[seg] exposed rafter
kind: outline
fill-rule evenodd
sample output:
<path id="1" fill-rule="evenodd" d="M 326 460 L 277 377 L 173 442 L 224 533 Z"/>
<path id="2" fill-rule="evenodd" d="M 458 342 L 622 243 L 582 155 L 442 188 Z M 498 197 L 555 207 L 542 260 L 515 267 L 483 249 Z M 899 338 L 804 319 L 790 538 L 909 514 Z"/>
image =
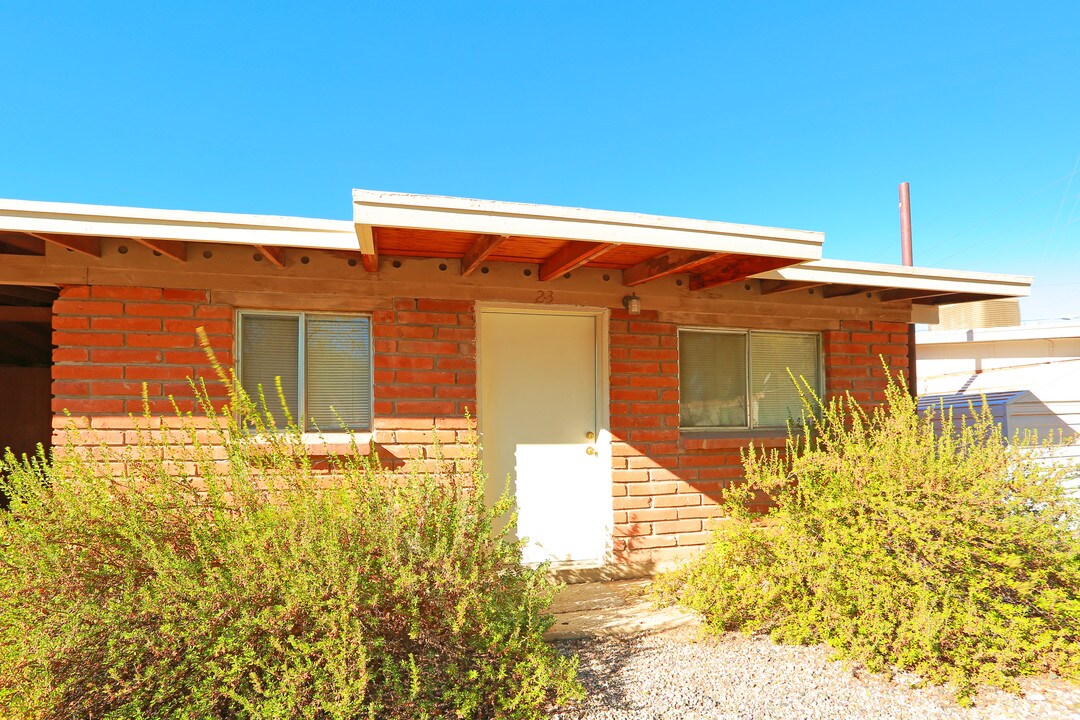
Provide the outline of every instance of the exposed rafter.
<path id="1" fill-rule="evenodd" d="M 913 304 L 930 305 L 944 305 L 1006 298 L 1007 296 L 998 296 L 970 293 L 953 293 L 948 294 L 913 300 Z"/>
<path id="2" fill-rule="evenodd" d="M 948 292 L 927 290 L 923 289 L 888 289 L 880 292 L 880 297 L 883 302 L 889 302 L 922 299 L 936 297 L 949 294 Z"/>
<path id="3" fill-rule="evenodd" d="M 482 235 L 477 238 L 466 252 L 461 261 L 461 276 L 466 277 L 476 270 L 483 262 L 489 256 L 494 252 L 497 247 L 509 237 L 505 235 Z"/>
<path id="4" fill-rule="evenodd" d="M 623 271 L 623 285 L 630 287 L 673 274 L 689 271 L 698 266 L 724 256 L 725 255 L 707 251 L 673 250 L 641 262 Z"/>
<path id="5" fill-rule="evenodd" d="M 186 262 L 187 258 L 187 244 L 179 241 L 155 239 L 151 239 L 135 237 L 134 240 L 156 252 L 180 262 Z"/>
<path id="6" fill-rule="evenodd" d="M 722 285 L 743 280 L 751 275 L 790 265 L 796 262 L 790 259 L 736 255 L 729 258 L 715 266 L 705 268 L 702 273 L 690 276 L 690 291 L 703 290 Z"/>
<path id="7" fill-rule="evenodd" d="M 550 280 L 580 267 L 616 246 L 612 243 L 595 243 L 583 241 L 570 241 L 541 264 L 537 277 L 542 281 Z"/>
<path id="8" fill-rule="evenodd" d="M 285 268 L 285 252 L 284 248 L 271 246 L 259 245 L 255 245 L 256 250 L 264 256 L 270 263 L 279 268 Z"/>
<path id="9" fill-rule="evenodd" d="M 362 260 L 365 270 L 372 273 L 377 272 L 378 268 L 378 251 L 374 228 L 369 225 L 359 224 L 355 224 L 355 231 L 362 256 Z"/>
<path id="10" fill-rule="evenodd" d="M 762 295 L 770 295 L 805 290 L 820 287 L 824 283 L 801 282 L 772 280 L 760 280 L 760 291 Z"/>
<path id="11" fill-rule="evenodd" d="M 38 255 L 43 254 L 45 241 L 40 238 L 20 233 L 0 233 L 0 242 L 6 245 L 31 254 Z"/>
<path id="12" fill-rule="evenodd" d="M 835 298 L 848 297 L 865 293 L 873 290 L 874 288 L 867 286 L 835 285 L 828 285 L 822 291 L 822 296 L 826 298 Z"/>
<path id="13" fill-rule="evenodd" d="M 100 239 L 96 237 L 91 237 L 72 235 L 61 235 L 31 232 L 27 234 L 51 244 L 94 257 L 101 258 L 101 252 Z"/>

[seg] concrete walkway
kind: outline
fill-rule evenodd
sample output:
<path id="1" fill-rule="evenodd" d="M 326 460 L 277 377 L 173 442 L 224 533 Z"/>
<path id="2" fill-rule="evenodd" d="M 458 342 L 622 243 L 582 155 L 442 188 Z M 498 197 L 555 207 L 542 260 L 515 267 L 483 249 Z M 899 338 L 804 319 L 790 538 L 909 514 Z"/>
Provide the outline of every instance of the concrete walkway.
<path id="1" fill-rule="evenodd" d="M 555 614 L 556 622 L 545 635 L 545 640 L 561 640 L 603 636 L 614 636 L 661 632 L 686 627 L 696 628 L 699 624 L 697 616 L 675 607 L 657 608 L 647 594 L 649 581 L 645 579 L 582 583 L 567 585 L 552 604 L 551 611 Z"/>

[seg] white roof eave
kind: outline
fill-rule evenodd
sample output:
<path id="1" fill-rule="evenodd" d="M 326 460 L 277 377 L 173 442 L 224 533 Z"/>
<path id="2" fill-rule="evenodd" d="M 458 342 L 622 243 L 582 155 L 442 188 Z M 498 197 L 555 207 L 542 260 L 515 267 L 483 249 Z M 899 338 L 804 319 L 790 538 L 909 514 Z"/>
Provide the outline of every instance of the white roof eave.
<path id="1" fill-rule="evenodd" d="M 819 259 L 825 234 L 818 232 L 611 211 L 452 197 L 358 190 L 353 191 L 355 223 L 362 228 L 387 227 L 525 237 L 533 237 L 790 258 L 803 261 Z"/>
<path id="2" fill-rule="evenodd" d="M 942 293 L 979 294 L 1007 297 L 1025 297 L 1029 295 L 1033 278 L 1028 276 L 989 273 L 823 259 L 757 274 L 753 278 L 799 282 L 861 286 L 872 288 L 938 291 Z"/>

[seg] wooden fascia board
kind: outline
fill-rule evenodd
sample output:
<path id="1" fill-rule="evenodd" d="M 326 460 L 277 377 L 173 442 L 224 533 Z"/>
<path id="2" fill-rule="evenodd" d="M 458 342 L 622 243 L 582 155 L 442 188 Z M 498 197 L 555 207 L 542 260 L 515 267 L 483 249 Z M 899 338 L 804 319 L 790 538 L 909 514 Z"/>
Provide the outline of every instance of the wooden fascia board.
<path id="1" fill-rule="evenodd" d="M 28 232 L 27 234 L 51 244 L 81 253 L 93 257 L 100 258 L 101 254 L 100 239 L 96 237 L 57 235 L 41 233 Z"/>
<path id="2" fill-rule="evenodd" d="M 687 272 L 698 266 L 718 258 L 723 254 L 706 251 L 673 250 L 645 260 L 622 271 L 622 285 L 631 287 L 676 273 Z"/>
<path id="3" fill-rule="evenodd" d="M 760 293 L 763 295 L 771 295 L 811 289 L 822 286 L 824 283 L 795 282 L 791 281 L 771 280 L 760 280 Z"/>
<path id="4" fill-rule="evenodd" d="M 628 213 L 491 201 L 354 190 L 354 219 L 358 225 L 554 239 L 766 256 L 811 260 L 820 258 L 824 234 L 817 232 Z"/>
<path id="5" fill-rule="evenodd" d="M 46 324 L 52 322 L 52 309 L 48 307 L 18 306 L 0 306 L 0 322 L 11 322 L 34 323 Z"/>
<path id="6" fill-rule="evenodd" d="M 501 243 L 509 237 L 504 235 L 482 235 L 474 241 L 461 260 L 460 271 L 461 276 L 466 277 L 479 268 L 483 261 L 493 253 Z"/>
<path id="7" fill-rule="evenodd" d="M 150 239 L 139 237 L 131 238 L 139 243 L 160 254 L 171 258 L 179 262 L 187 262 L 187 245 L 181 242 L 172 240 Z"/>
<path id="8" fill-rule="evenodd" d="M 791 264 L 798 261 L 789 259 L 779 258 L 744 257 L 735 258 L 722 268 L 714 269 L 708 269 L 705 273 L 691 275 L 689 289 L 693 291 L 704 290 L 726 284 L 743 280 L 753 275 L 778 266 Z"/>
<path id="9" fill-rule="evenodd" d="M 582 266 L 613 248 L 615 244 L 574 241 L 568 243 L 541 264 L 538 273 L 538 279 L 542 281 L 548 281 Z"/>

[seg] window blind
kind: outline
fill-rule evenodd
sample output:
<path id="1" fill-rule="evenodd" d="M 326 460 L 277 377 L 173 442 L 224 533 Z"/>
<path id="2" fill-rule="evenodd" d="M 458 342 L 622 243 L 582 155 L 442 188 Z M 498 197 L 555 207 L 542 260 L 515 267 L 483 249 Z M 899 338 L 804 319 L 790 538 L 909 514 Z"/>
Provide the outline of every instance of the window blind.
<path id="1" fill-rule="evenodd" d="M 297 423 L 301 410 L 299 400 L 299 316 L 244 314 L 241 321 L 241 373 L 240 384 L 257 404 L 261 391 L 266 400 L 267 408 L 280 429 L 286 425 L 285 417 L 276 387 L 276 378 L 280 377 L 285 403 Z"/>
<path id="2" fill-rule="evenodd" d="M 684 331 L 679 334 L 680 409 L 682 427 L 747 427 L 746 389 L 747 377 L 747 339 L 745 333 L 725 333 Z"/>
<path id="3" fill-rule="evenodd" d="M 318 429 L 331 432 L 342 429 L 343 424 L 347 429 L 366 429 L 370 427 L 371 409 L 371 394 L 370 323 L 367 317 L 307 315 L 306 320 L 305 366 L 306 424 L 309 431 Z"/>
<path id="4" fill-rule="evenodd" d="M 798 420 L 803 409 L 799 391 L 789 375 L 789 370 L 796 380 L 803 377 L 816 392 L 820 385 L 820 370 L 818 336 L 808 334 L 751 332 L 752 391 L 751 416 L 753 426 L 785 426 L 789 419 Z"/>

